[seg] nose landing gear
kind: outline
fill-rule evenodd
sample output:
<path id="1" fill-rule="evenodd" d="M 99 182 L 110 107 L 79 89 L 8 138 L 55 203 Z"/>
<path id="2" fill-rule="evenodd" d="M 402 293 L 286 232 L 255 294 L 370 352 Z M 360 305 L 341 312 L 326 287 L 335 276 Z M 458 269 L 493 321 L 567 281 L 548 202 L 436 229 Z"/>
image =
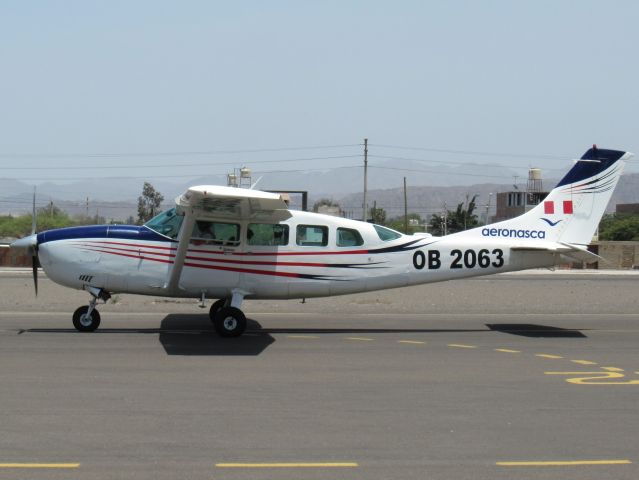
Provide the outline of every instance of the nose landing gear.
<path id="1" fill-rule="evenodd" d="M 86 287 L 87 290 L 92 296 L 88 306 L 81 306 L 73 313 L 73 324 L 76 329 L 81 332 L 93 332 L 100 326 L 100 315 L 98 311 L 95 307 L 99 298 L 105 302 L 112 296 L 107 291 L 93 287 Z"/>

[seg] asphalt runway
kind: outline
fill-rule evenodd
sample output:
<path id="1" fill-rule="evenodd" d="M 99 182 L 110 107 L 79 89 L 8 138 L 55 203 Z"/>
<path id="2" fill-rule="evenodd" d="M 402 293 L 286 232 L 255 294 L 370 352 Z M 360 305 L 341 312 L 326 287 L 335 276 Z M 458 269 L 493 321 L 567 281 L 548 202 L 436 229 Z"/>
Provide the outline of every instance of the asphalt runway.
<path id="1" fill-rule="evenodd" d="M 103 326 L 95 333 L 78 333 L 72 328 L 70 315 L 89 296 L 57 286 L 41 275 L 39 297 L 33 296 L 30 272 L 0 271 L 0 479 L 391 479 L 635 479 L 639 477 L 639 306 L 638 275 L 541 273 L 498 276 L 327 299 L 245 303 L 250 331 L 240 339 L 222 340 L 214 334 L 206 313 L 191 302 L 122 295 L 100 308 Z"/>

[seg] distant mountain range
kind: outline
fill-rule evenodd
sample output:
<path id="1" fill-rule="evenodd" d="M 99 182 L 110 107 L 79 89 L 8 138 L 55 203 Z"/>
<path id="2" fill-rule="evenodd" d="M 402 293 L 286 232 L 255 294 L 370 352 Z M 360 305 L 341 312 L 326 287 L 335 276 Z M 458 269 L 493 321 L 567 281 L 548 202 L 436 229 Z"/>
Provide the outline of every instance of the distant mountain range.
<path id="1" fill-rule="evenodd" d="M 388 217 L 403 215 L 403 178 L 407 177 L 408 211 L 419 213 L 424 217 L 441 212 L 444 208 L 453 209 L 460 203 L 477 195 L 478 213 L 484 213 L 490 194 L 514 190 L 515 172 L 501 166 L 473 165 L 435 167 L 418 161 L 403 160 L 370 165 L 368 178 L 368 205 L 386 209 Z M 137 198 L 142 190 L 143 181 L 138 179 L 96 179 L 87 181 L 63 183 L 44 183 L 37 186 L 37 205 L 41 207 L 52 202 L 72 215 L 87 214 L 92 217 L 97 214 L 110 220 L 125 221 L 128 217 L 137 215 Z M 300 172 L 293 166 L 291 170 L 274 174 L 254 175 L 253 182 L 259 181 L 256 188 L 263 190 L 305 190 L 309 192 L 309 207 L 320 198 L 329 198 L 339 203 L 349 217 L 362 218 L 363 167 L 353 167 Z M 0 178 L 0 214 L 21 214 L 31 211 L 33 187 L 22 181 Z M 205 184 L 226 185 L 226 175 L 211 175 L 178 182 L 164 179 L 150 182 L 165 196 L 165 205 L 170 205 L 175 198 L 190 186 Z M 629 174 L 623 176 L 608 208 L 612 211 L 617 203 L 639 203 L 639 174 Z M 301 199 L 292 195 L 292 208 L 301 208 Z M 546 191 L 556 184 L 558 180 L 544 179 Z M 494 212 L 495 198 L 493 194 L 490 211 Z M 526 185 L 519 183 L 518 188 L 524 190 Z M 525 180 L 519 172 L 520 182 Z"/>

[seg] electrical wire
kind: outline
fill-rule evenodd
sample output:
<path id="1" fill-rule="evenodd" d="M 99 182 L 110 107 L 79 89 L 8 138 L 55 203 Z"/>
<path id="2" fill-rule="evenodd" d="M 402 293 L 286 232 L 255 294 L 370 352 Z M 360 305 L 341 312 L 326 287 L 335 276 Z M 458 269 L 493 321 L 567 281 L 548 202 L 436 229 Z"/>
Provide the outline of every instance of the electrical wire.
<path id="1" fill-rule="evenodd" d="M 0 153 L 0 158 L 106 158 L 129 157 L 159 157 L 192 156 L 219 155 L 228 154 L 258 153 L 307 150 L 331 149 L 340 148 L 358 147 L 362 144 L 340 144 L 336 145 L 302 146 L 252 149 L 228 150 L 185 151 L 151 152 L 98 152 L 76 153 L 71 152 L 67 153 Z"/>

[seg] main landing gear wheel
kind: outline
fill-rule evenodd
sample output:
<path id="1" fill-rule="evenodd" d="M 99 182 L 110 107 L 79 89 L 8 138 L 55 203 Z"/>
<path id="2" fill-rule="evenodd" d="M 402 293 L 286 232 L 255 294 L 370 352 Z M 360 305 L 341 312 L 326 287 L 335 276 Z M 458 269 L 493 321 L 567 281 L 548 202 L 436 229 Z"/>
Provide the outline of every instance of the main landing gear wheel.
<path id="1" fill-rule="evenodd" d="M 215 331 L 222 337 L 238 337 L 246 330 L 246 318 L 243 312 L 237 308 L 228 306 L 230 307 L 224 307 L 217 311 L 213 320 Z"/>
<path id="2" fill-rule="evenodd" d="M 78 331 L 83 332 L 93 332 L 99 327 L 100 323 L 100 314 L 94 307 L 89 315 L 87 313 L 89 310 L 89 306 L 82 306 L 75 311 L 73 315 L 73 322 L 74 326 Z"/>
<path id="3" fill-rule="evenodd" d="M 216 301 L 211 305 L 209 313 L 210 320 L 214 323 L 216 314 L 223 308 L 228 305 L 229 300 L 225 298 Z"/>

